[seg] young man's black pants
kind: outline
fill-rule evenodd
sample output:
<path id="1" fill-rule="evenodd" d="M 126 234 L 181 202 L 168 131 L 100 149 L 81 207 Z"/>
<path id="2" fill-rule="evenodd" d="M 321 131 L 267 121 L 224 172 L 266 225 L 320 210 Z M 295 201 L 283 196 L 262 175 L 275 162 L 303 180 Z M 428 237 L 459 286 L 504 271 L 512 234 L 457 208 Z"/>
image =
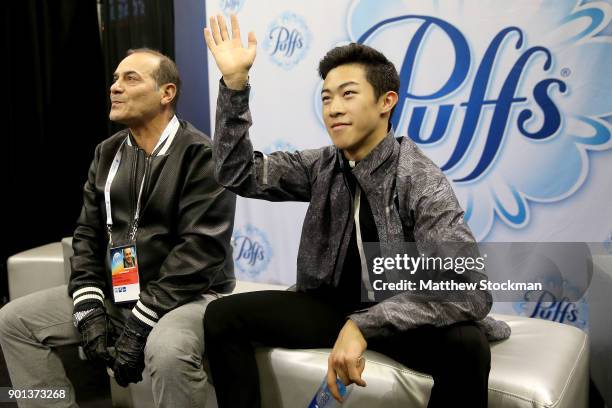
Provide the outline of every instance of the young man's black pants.
<path id="1" fill-rule="evenodd" d="M 212 301 L 205 312 L 204 327 L 205 348 L 220 408 L 261 407 L 259 382 L 253 343 L 272 347 L 295 348 L 332 348 L 339 333 L 346 321 L 346 314 L 330 303 L 304 293 L 285 291 L 262 291 L 234 295 Z M 483 332 L 470 321 L 442 328 L 426 326 L 400 333 L 387 338 L 368 338 L 368 349 L 382 353 L 412 369 L 433 375 L 434 383 L 428 407 L 464 407 L 475 408 L 487 406 L 487 391 L 490 366 L 490 346 Z"/>

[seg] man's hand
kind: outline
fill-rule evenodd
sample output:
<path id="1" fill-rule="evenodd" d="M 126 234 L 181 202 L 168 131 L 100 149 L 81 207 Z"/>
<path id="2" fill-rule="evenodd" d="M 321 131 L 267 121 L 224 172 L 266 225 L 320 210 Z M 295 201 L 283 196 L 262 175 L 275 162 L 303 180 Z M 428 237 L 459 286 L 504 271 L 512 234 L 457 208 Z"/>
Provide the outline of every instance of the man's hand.
<path id="1" fill-rule="evenodd" d="M 109 321 L 104 307 L 101 302 L 92 302 L 90 303 L 80 304 L 75 308 L 74 315 L 75 324 L 82 337 L 82 342 L 83 350 L 88 360 L 94 362 L 101 362 L 108 366 L 112 365 L 113 360 L 107 349 L 109 333 Z"/>
<path id="2" fill-rule="evenodd" d="M 210 27 L 205 28 L 204 35 L 207 44 L 223 76 L 225 84 L 231 89 L 240 90 L 245 88 L 247 82 L 249 70 L 255 60 L 257 43 L 254 32 L 249 32 L 248 37 L 248 48 L 244 48 L 241 41 L 239 24 L 236 15 L 231 15 L 232 34 L 231 39 L 224 19 L 221 15 L 210 17 Z"/>
<path id="3" fill-rule="evenodd" d="M 362 356 L 367 347 L 367 343 L 361 332 L 355 323 L 349 318 L 340 332 L 328 360 L 327 384 L 333 396 L 338 402 L 342 402 L 342 398 L 338 389 L 336 382 L 336 376 L 346 385 L 354 383 L 365 388 L 366 382 L 360 377 L 365 367 L 365 361 Z"/>
<path id="4" fill-rule="evenodd" d="M 142 381 L 142 373 L 145 367 L 144 358 L 144 350 L 146 343 L 148 332 L 142 330 L 137 323 L 134 322 L 135 318 L 129 317 L 126 323 L 123 331 L 115 345 L 116 356 L 113 371 L 116 382 L 123 387 L 127 387 L 129 383 L 136 383 Z"/>

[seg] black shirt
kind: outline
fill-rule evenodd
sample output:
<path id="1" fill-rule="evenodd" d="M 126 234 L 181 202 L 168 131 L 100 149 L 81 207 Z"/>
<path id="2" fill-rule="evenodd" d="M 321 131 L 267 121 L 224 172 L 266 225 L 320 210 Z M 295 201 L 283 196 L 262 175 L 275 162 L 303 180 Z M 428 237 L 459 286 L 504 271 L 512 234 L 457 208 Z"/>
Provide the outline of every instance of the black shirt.
<path id="1" fill-rule="evenodd" d="M 339 305 L 346 313 L 350 313 L 360 309 L 369 307 L 372 303 L 367 301 L 367 292 L 362 280 L 361 273 L 361 265 L 360 256 L 357 244 L 357 231 L 355 223 L 353 223 L 349 244 L 344 261 L 339 284 L 335 291 L 336 296 L 340 303 Z M 360 202 L 359 219 L 362 242 L 378 242 L 379 239 L 372 211 L 366 196 L 362 189 L 360 197 Z M 357 189 L 358 183 L 356 179 L 352 173 L 352 169 L 347 159 L 343 157 L 344 163 L 344 175 L 351 193 L 354 206 L 354 201 Z M 371 282 L 373 281 L 371 268 L 368 268 Z"/>

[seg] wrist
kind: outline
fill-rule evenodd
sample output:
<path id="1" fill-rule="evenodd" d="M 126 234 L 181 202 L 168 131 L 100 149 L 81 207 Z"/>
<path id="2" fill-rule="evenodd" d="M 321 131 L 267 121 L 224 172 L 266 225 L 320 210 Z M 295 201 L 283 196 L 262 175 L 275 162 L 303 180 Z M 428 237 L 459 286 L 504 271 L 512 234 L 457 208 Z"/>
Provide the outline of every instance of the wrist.
<path id="1" fill-rule="evenodd" d="M 75 290 L 72 294 L 74 310 L 82 309 L 86 308 L 82 305 L 98 304 L 102 307 L 104 307 L 104 294 L 103 290 L 97 287 L 93 286 L 85 286 Z"/>
<path id="2" fill-rule="evenodd" d="M 75 327 L 80 330 L 88 323 L 86 322 L 93 321 L 101 317 L 105 319 L 106 311 L 103 305 L 103 303 L 95 301 L 90 301 L 88 302 L 82 302 L 75 306 L 73 310 L 72 320 Z"/>
<path id="3" fill-rule="evenodd" d="M 147 338 L 151 331 L 152 327 L 142 322 L 132 314 L 126 321 L 124 331 L 128 331 L 134 334 L 138 337 Z"/>
<path id="4" fill-rule="evenodd" d="M 352 337 L 357 339 L 361 342 L 362 342 L 365 348 L 367 348 L 367 341 L 364 336 L 359 327 L 353 320 L 349 318 L 347 321 L 345 325 L 348 330 L 349 330 Z"/>
<path id="5" fill-rule="evenodd" d="M 248 71 L 244 72 L 241 72 L 227 75 L 223 75 L 223 80 L 226 85 L 229 89 L 240 91 L 245 89 L 248 83 Z"/>

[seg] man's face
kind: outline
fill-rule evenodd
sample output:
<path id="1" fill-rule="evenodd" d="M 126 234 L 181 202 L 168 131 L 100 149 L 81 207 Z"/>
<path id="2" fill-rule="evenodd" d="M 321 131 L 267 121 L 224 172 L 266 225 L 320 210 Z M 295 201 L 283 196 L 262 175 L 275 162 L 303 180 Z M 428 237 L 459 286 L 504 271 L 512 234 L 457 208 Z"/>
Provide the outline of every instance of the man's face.
<path id="1" fill-rule="evenodd" d="M 357 64 L 348 64 L 339 66 L 329 71 L 324 81 L 322 93 L 323 117 L 327 130 L 335 146 L 339 148 L 350 152 L 359 150 L 373 133 L 375 129 L 386 125 L 387 119 L 381 116 L 381 105 L 375 97 L 372 85 L 367 81 L 365 69 Z"/>
<path id="2" fill-rule="evenodd" d="M 159 65 L 159 59 L 154 55 L 146 53 L 135 53 L 124 58 L 118 66 L 114 74 L 114 81 L 110 88 L 111 107 L 109 116 L 110 120 L 127 125 L 138 124 L 148 120 L 158 114 L 161 109 L 162 92 L 158 87 L 152 75 Z"/>
<path id="3" fill-rule="evenodd" d="M 132 253 L 131 249 L 127 248 L 125 249 L 124 250 L 124 258 L 128 259 L 129 261 L 132 257 Z"/>

